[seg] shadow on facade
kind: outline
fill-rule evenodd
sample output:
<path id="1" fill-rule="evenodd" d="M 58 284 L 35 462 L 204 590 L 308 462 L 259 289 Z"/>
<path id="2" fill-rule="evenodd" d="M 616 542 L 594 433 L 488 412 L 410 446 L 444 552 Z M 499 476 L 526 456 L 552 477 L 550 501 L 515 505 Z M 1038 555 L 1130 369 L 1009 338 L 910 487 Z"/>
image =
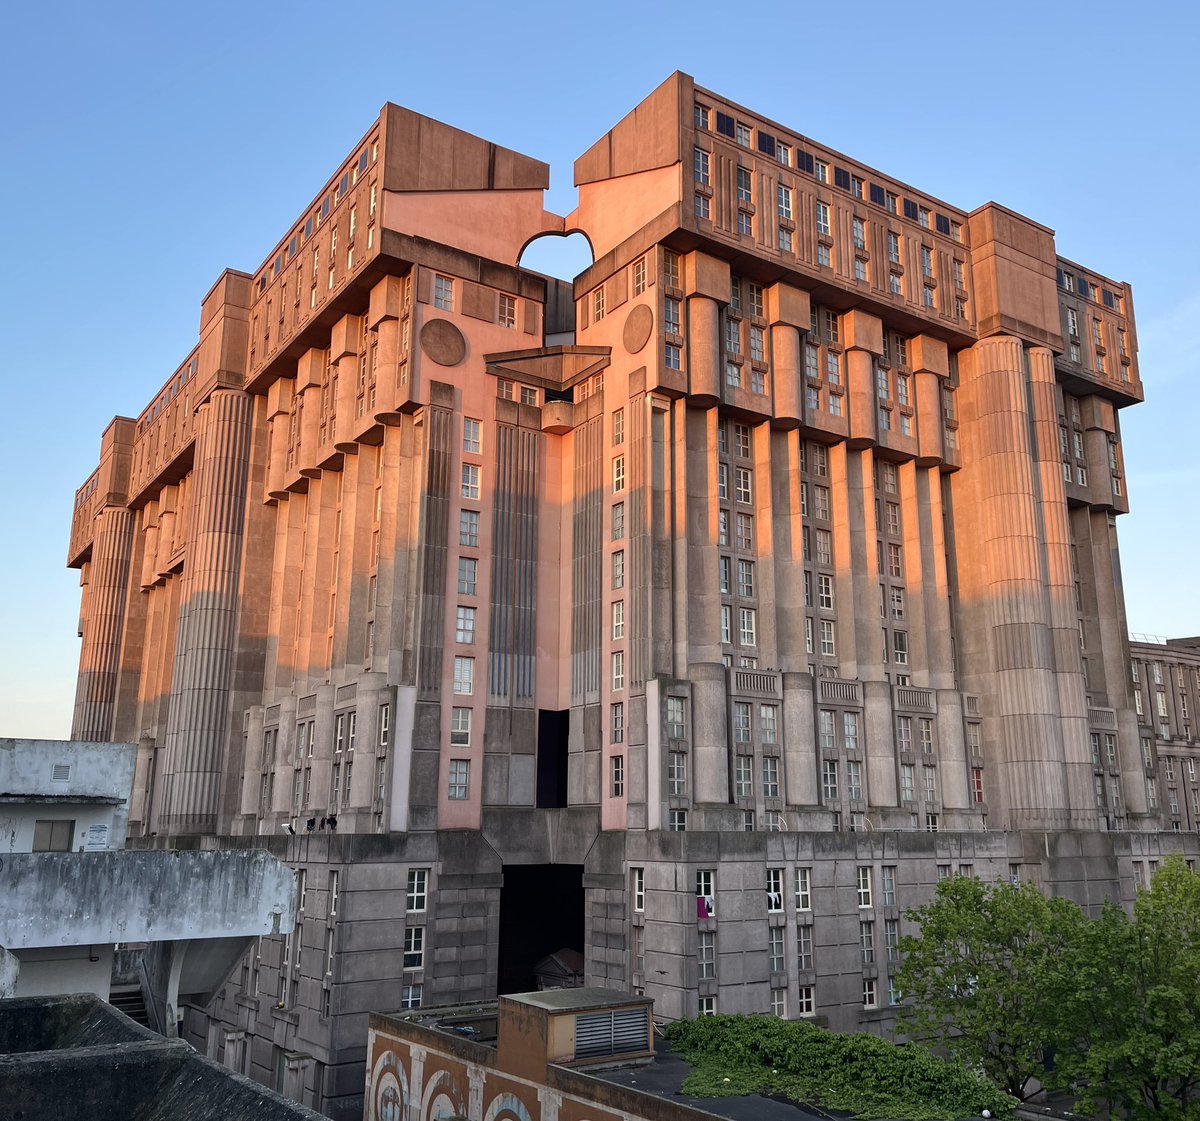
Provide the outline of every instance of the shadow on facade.
<path id="1" fill-rule="evenodd" d="M 536 990 L 535 965 L 548 955 L 566 947 L 584 953 L 584 916 L 583 865 L 540 864 L 536 865 L 505 865 L 501 895 L 498 964 L 498 995 Z"/>

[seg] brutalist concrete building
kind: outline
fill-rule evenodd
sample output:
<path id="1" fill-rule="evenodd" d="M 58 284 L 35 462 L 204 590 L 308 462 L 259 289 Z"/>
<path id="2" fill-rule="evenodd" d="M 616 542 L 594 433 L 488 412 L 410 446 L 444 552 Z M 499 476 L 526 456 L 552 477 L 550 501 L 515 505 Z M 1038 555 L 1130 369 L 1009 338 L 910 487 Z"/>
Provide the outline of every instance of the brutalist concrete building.
<path id="1" fill-rule="evenodd" d="M 185 1026 L 210 1052 L 340 1118 L 361 1110 L 368 1010 L 479 1000 L 533 988 L 533 965 L 564 948 L 584 953 L 586 984 L 646 993 L 662 1017 L 741 1011 L 824 1017 L 834 1027 L 886 1031 L 901 916 L 947 874 L 1028 879 L 1088 904 L 1133 893 L 1133 862 L 1198 848 L 1195 832 L 1173 830 L 1138 744 L 1115 523 L 1127 506 L 1120 412 L 1143 399 L 1130 287 L 1058 255 L 1052 229 L 992 202 L 961 210 L 674 75 L 575 161 L 578 209 L 563 217 L 542 208 L 548 166 L 389 103 L 254 272 L 226 271 L 201 302 L 199 341 L 138 418 L 116 418 L 103 434 L 98 471 L 78 490 L 68 563 L 81 570 L 83 640 L 74 736 L 140 745 L 130 830 L 146 845 L 269 846 L 302 876 L 294 935 L 262 939 L 210 1011 L 193 1010 Z M 584 232 L 595 262 L 568 284 L 521 267 L 534 238 Z"/>

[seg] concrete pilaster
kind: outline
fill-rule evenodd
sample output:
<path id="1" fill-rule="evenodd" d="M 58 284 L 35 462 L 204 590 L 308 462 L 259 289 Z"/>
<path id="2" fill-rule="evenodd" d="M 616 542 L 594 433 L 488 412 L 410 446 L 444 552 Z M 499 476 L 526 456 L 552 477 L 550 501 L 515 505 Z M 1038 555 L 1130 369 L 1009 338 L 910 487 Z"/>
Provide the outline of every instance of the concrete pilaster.
<path id="1" fill-rule="evenodd" d="M 250 434 L 251 399 L 240 391 L 216 390 L 199 410 L 195 474 L 195 531 L 190 542 L 176 652 L 175 679 L 168 729 L 162 824 L 173 831 L 206 831 L 213 828 L 218 810 L 221 770 L 229 720 L 227 709 L 238 608 L 238 586 Z"/>

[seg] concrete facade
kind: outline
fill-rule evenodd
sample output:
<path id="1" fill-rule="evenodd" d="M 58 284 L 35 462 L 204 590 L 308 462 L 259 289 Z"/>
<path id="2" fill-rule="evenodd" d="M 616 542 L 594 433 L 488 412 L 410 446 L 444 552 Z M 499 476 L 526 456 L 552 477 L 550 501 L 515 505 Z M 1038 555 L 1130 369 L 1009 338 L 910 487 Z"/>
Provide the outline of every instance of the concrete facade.
<path id="1" fill-rule="evenodd" d="M 99 466 L 77 494 L 69 557 L 84 585 L 75 734 L 138 743 L 130 826 L 142 845 L 267 846 L 301 871 L 295 936 L 263 939 L 217 1006 L 187 1023 L 214 1055 L 238 1032 L 245 1072 L 282 1087 L 281 1055 L 305 1055 L 302 1098 L 338 1118 L 359 1113 L 368 1010 L 489 998 L 516 985 L 524 964 L 573 943 L 556 924 L 571 917 L 589 984 L 642 989 L 669 1018 L 713 1010 L 825 1016 L 836 1027 L 886 1031 L 900 917 L 947 874 L 1026 878 L 1086 903 L 1133 894 L 1135 852 L 1198 850 L 1194 821 L 1151 803 L 1131 685 L 1115 520 L 1127 507 L 1119 411 L 1143 399 L 1130 288 L 1057 254 L 1052 230 L 994 203 L 961 211 L 674 75 L 575 162 L 579 207 L 566 217 L 543 210 L 546 165 L 389 104 L 257 271 L 225 273 L 202 301 L 199 341 L 139 418 L 116 418 L 102 436 Z M 585 231 L 595 262 L 568 286 L 521 268 L 521 252 L 536 236 Z"/>
<path id="2" fill-rule="evenodd" d="M 142 991 L 151 1020 L 160 1031 L 174 1034 L 183 1003 L 208 1003 L 254 938 L 291 931 L 295 913 L 296 874 L 264 851 L 125 851 L 128 804 L 137 753 L 136 744 L 0 739 L 0 996 L 30 997 L 87 992 L 108 1000 L 117 974 L 132 973 L 133 987 Z M 118 946 L 139 948 L 122 956 L 113 954 Z"/>

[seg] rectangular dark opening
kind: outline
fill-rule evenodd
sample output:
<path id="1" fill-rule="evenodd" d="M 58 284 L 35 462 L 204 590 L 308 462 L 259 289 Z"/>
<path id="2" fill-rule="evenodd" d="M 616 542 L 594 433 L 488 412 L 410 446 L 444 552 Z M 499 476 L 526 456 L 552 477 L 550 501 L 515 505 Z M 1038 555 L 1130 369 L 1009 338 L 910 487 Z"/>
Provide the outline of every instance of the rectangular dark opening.
<path id="1" fill-rule="evenodd" d="M 568 741 L 569 737 L 569 710 L 538 710 L 538 721 L 536 757 L 536 805 L 540 808 L 559 808 L 567 806 Z"/>

